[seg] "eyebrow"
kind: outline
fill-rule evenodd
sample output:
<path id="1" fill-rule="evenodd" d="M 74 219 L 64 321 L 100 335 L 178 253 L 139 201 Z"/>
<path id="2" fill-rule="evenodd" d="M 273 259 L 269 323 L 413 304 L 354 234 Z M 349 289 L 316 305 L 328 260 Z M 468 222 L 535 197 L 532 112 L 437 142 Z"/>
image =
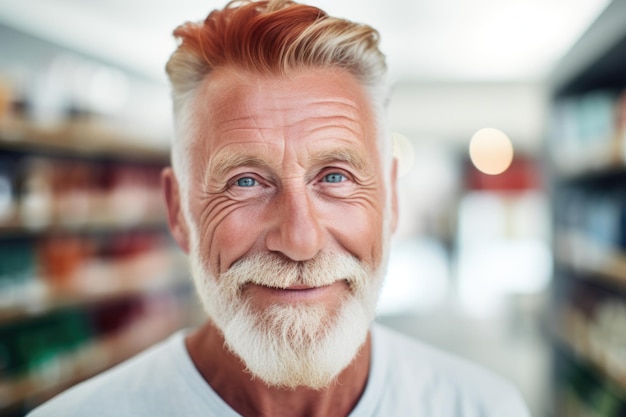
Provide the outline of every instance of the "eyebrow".
<path id="1" fill-rule="evenodd" d="M 309 160 L 310 163 L 316 165 L 323 165 L 338 162 L 344 162 L 361 172 L 366 173 L 370 172 L 371 168 L 371 165 L 365 155 L 351 148 L 344 147 L 342 148 L 338 148 L 326 150 L 314 154 Z"/>
<path id="2" fill-rule="evenodd" d="M 240 167 L 255 167 L 266 168 L 269 166 L 268 162 L 261 158 L 251 155 L 228 152 L 218 156 L 212 161 L 208 171 L 209 177 L 223 178 L 231 171 Z"/>
<path id="3" fill-rule="evenodd" d="M 224 178 L 231 171 L 241 167 L 254 167 L 267 169 L 271 166 L 269 162 L 260 157 L 244 153 L 228 152 L 217 156 L 211 163 L 208 172 L 208 178 Z M 325 165 L 339 162 L 343 162 L 353 167 L 360 172 L 367 173 L 371 172 L 371 165 L 365 155 L 351 148 L 345 147 L 339 148 L 329 149 L 314 153 L 308 160 L 310 165 Z"/>

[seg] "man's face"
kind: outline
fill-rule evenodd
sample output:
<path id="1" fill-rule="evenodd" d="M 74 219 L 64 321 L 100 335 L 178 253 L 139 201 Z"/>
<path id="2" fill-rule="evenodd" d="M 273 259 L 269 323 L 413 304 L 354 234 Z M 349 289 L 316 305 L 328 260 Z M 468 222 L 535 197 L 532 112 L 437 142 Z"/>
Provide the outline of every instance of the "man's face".
<path id="1" fill-rule="evenodd" d="M 324 338 L 328 327 L 337 326 L 349 300 L 356 300 L 358 315 L 367 316 L 360 332 L 365 332 L 374 310 L 375 296 L 379 288 L 386 236 L 384 221 L 386 193 L 373 110 L 364 88 L 350 74 L 330 69 L 304 70 L 291 78 L 269 77 L 218 70 L 208 77 L 197 96 L 192 116 L 188 195 L 181 198 L 187 198 L 192 259 L 196 284 L 211 317 L 225 334 L 226 342 L 238 353 L 226 330 L 231 316 L 244 309 L 248 321 L 261 317 L 252 327 L 270 327 L 266 312 L 271 311 L 282 321 L 299 310 L 306 318 L 298 326 L 316 329 L 311 339 Z M 364 341 L 365 335 L 360 333 L 352 350 Z M 344 317 L 345 327 L 350 325 L 349 318 Z"/>
<path id="2" fill-rule="evenodd" d="M 199 95 L 194 120 L 196 124 L 191 164 L 190 211 L 198 232 L 202 261 L 216 277 L 225 272 L 237 261 L 252 254 L 269 252 L 278 253 L 294 261 L 309 261 L 321 252 L 350 254 L 375 270 L 381 260 L 382 252 L 385 187 L 377 144 L 377 131 L 370 103 L 362 86 L 350 75 L 336 71 L 307 71 L 291 79 L 269 78 L 218 71 L 210 76 Z M 273 303 L 323 302 L 328 308 L 335 309 L 342 293 L 348 292 L 347 285 L 339 283 L 316 291 L 297 289 L 278 291 L 257 285 L 247 285 L 242 291 L 255 308 L 262 309 Z"/>

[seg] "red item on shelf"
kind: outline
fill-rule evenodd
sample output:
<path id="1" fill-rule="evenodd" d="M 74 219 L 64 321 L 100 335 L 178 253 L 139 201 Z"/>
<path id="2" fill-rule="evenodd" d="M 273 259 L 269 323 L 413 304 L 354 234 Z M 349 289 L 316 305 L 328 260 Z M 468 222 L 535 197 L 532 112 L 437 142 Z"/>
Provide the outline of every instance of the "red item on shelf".
<path id="1" fill-rule="evenodd" d="M 467 189 L 472 190 L 503 191 L 520 191 L 541 189 L 542 185 L 541 177 L 541 173 L 538 166 L 534 161 L 520 157 L 515 157 L 509 169 L 498 175 L 492 175 L 486 174 L 480 171 L 471 163 L 466 163 L 465 185 Z"/>

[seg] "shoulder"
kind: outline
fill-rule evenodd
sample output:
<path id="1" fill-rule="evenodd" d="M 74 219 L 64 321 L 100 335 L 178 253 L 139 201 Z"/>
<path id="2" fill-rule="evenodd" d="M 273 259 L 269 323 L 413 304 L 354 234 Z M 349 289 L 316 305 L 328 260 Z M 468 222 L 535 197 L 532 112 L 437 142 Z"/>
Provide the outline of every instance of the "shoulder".
<path id="1" fill-rule="evenodd" d="M 34 410 L 28 417 L 71 416 L 82 416 L 86 415 L 103 416 L 136 415 L 138 404 L 146 403 L 145 399 L 157 399 L 166 389 L 163 381 L 172 376 L 172 370 L 179 347 L 184 346 L 183 333 L 179 332 L 130 359 L 94 377 L 71 388 Z M 143 412 L 139 415 L 148 415 Z"/>
<path id="2" fill-rule="evenodd" d="M 411 396 L 422 404 L 429 403 L 432 410 L 450 407 L 456 410 L 469 410 L 458 415 L 471 415 L 523 417 L 529 417 L 527 409 L 517 390 L 507 381 L 480 366 L 427 345 L 380 325 L 374 325 L 373 330 L 376 359 L 385 363 L 387 380 L 399 393 L 409 389 Z M 457 415 L 455 411 L 450 414 L 444 413 L 440 415 Z"/>

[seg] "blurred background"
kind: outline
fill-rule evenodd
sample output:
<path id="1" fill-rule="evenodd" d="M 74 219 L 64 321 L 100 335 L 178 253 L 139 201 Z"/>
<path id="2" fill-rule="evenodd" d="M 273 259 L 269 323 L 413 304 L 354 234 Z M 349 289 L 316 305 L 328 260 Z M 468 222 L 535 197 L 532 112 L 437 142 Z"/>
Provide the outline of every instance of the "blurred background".
<path id="1" fill-rule="evenodd" d="M 379 307 L 377 320 L 419 339 L 480 363 L 517 385 L 535 417 L 626 416 L 626 187 L 622 186 L 626 176 L 626 0 L 417 0 L 311 1 L 333 14 L 370 24 L 380 31 L 394 87 L 389 111 L 396 155 L 400 161 L 400 226 L 393 243 L 389 271 Z M 167 164 L 171 125 L 169 95 L 163 67 L 176 45 L 170 33 L 181 22 L 200 19 L 222 3 L 216 1 L 0 0 L 0 415 L 21 415 L 56 393 L 123 360 L 181 328 L 198 324 L 203 318 L 189 282 L 185 259 L 167 234 L 159 182 L 159 170 Z"/>

